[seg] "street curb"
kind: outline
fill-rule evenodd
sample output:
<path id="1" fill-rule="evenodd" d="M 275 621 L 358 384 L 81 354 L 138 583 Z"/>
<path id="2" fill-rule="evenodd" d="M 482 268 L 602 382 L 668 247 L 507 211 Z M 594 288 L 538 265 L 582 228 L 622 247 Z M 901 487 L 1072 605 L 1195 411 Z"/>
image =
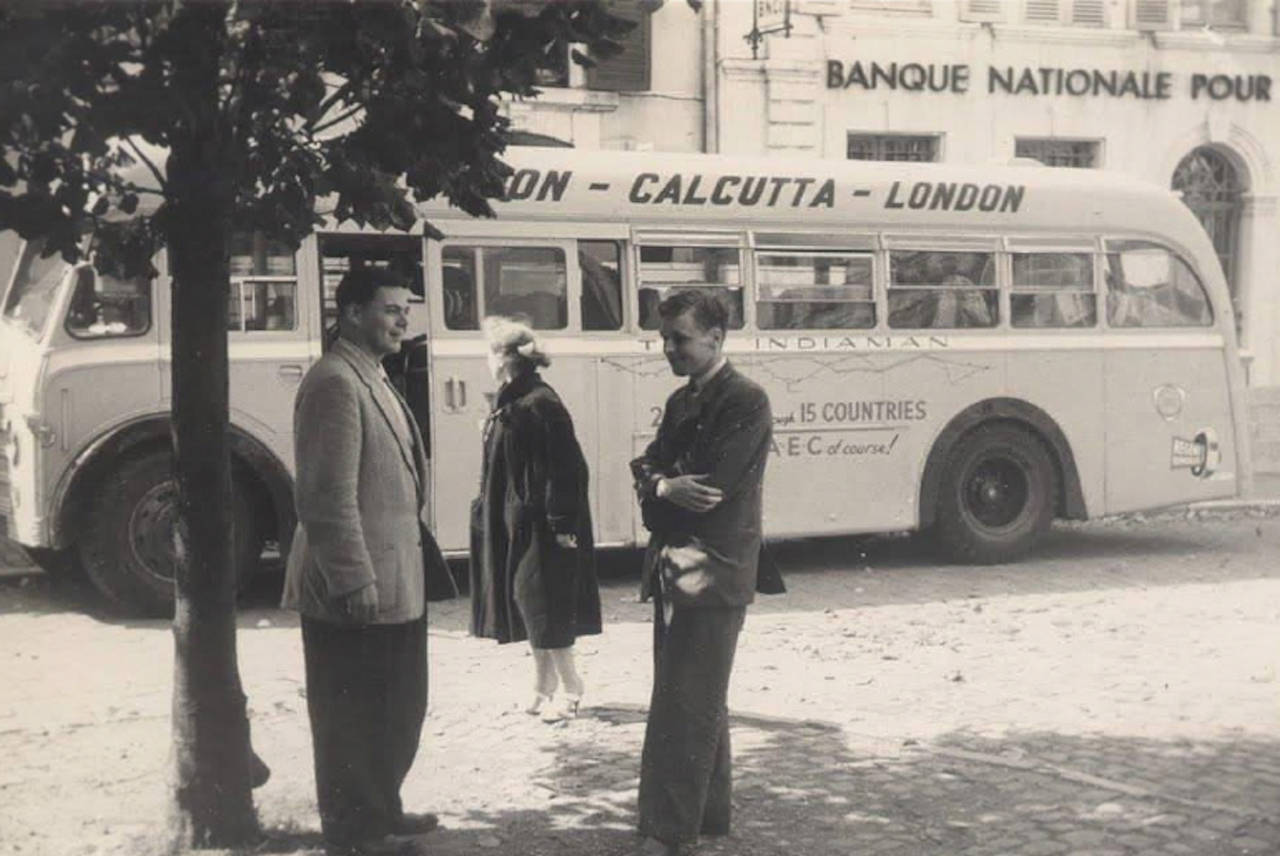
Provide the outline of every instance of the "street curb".
<path id="1" fill-rule="evenodd" d="M 1190 510 L 1222 511 L 1266 509 L 1280 509 L 1280 498 L 1257 498 L 1253 499 L 1238 499 L 1210 500 L 1192 503 L 1185 506 Z"/>

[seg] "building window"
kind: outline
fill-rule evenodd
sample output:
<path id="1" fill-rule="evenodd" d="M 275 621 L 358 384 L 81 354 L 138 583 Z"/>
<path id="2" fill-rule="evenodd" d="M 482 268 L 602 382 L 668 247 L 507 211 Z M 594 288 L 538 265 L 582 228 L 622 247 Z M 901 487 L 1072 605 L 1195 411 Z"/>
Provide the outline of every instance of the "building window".
<path id="1" fill-rule="evenodd" d="M 1027 23 L 1052 25 L 1103 27 L 1106 23 L 1105 0 L 1025 0 L 1024 18 Z"/>
<path id="2" fill-rule="evenodd" d="M 1204 26 L 1241 29 L 1247 27 L 1247 0 L 1181 0 L 1181 23 L 1183 27 L 1194 26 Z"/>
<path id="3" fill-rule="evenodd" d="M 1097 141 L 1052 139 L 1048 138 L 1018 138 L 1015 144 L 1015 156 L 1035 159 L 1049 167 L 1096 168 L 1100 164 L 1099 152 L 1100 146 Z"/>
<path id="4" fill-rule="evenodd" d="M 932 0 L 850 0 L 850 9 L 857 11 L 871 11 L 904 14 L 929 15 L 932 11 Z"/>
<path id="5" fill-rule="evenodd" d="M 931 162 L 938 160 L 940 138 L 935 135 L 910 135 L 888 134 L 879 135 L 850 133 L 847 139 L 847 158 L 858 160 Z"/>
<path id="6" fill-rule="evenodd" d="M 1201 222 L 1213 243 L 1229 287 L 1238 331 L 1242 329 L 1242 309 L 1238 287 L 1235 262 L 1241 212 L 1245 187 L 1233 165 L 1224 155 L 1209 147 L 1199 147 L 1185 157 L 1176 168 L 1171 182 L 1173 190 L 1181 192 L 1183 200 Z"/>
<path id="7" fill-rule="evenodd" d="M 588 89 L 618 92 L 642 92 L 650 89 L 651 17 L 639 0 L 613 0 L 607 8 L 610 14 L 633 22 L 634 27 L 616 39 L 622 50 L 610 57 L 592 57 L 594 65 L 590 67 L 577 66 L 571 58 L 573 46 L 557 53 L 549 67 L 537 70 L 535 77 L 537 86 L 565 88 L 584 86 Z M 578 44 L 577 49 L 586 52 L 586 48 Z"/>
<path id="8" fill-rule="evenodd" d="M 635 26 L 618 40 L 622 48 L 621 52 L 609 58 L 595 58 L 595 66 L 585 69 L 585 84 L 588 89 L 621 92 L 642 92 L 650 89 L 651 17 L 639 0 L 616 0 L 608 6 L 610 14 L 633 21 Z"/>

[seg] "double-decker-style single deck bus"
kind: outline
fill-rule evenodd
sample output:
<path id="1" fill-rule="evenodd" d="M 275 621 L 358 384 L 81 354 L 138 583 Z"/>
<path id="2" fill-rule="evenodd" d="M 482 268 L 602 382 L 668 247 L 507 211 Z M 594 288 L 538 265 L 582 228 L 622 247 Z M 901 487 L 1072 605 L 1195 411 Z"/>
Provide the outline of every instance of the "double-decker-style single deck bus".
<path id="1" fill-rule="evenodd" d="M 286 542 L 293 528 L 291 409 L 299 380 L 325 347 L 338 279 L 354 264 L 397 267 L 413 282 L 412 341 L 399 356 L 406 392 L 430 447 L 432 523 L 443 548 L 461 554 L 468 546 L 468 504 L 478 487 L 482 424 L 493 390 L 479 326 L 488 314 L 522 315 L 540 331 L 555 362 L 545 373 L 570 408 L 589 462 L 597 544 L 630 546 L 644 539 L 627 464 L 651 440 L 674 379 L 663 356 L 656 305 L 674 289 L 712 289 L 732 310 L 726 350 L 734 364 L 768 390 L 775 421 L 765 492 L 767 538 L 921 529 L 958 562 L 1007 562 L 1031 548 L 1056 517 L 1076 519 L 1238 495 L 1248 474 L 1244 397 L 1228 291 L 1212 246 L 1191 212 L 1171 192 L 1112 174 L 1025 166 L 981 167 L 512 148 L 510 178 L 495 220 L 473 219 L 441 204 L 420 211 L 447 237 L 375 232 L 332 222 L 292 253 L 260 235 L 241 235 L 233 248 L 229 339 L 238 550 L 249 567 L 267 540 Z M 75 557 L 109 598 L 132 609 L 160 611 L 171 598 L 173 488 L 169 473 L 170 287 L 164 257 L 155 280 L 117 280 L 27 245 L 9 274 L 0 327 L 0 419 L 4 448 L 0 508 L 6 533 L 48 563 Z"/>

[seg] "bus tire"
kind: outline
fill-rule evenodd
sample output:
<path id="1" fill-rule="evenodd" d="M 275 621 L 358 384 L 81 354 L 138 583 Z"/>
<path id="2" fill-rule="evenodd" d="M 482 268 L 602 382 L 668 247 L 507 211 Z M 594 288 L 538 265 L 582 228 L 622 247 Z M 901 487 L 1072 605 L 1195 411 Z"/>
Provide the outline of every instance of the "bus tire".
<path id="1" fill-rule="evenodd" d="M 176 512 L 176 483 L 172 476 L 172 456 L 166 451 L 155 451 L 130 459 L 101 481 L 102 488 L 86 509 L 84 534 L 79 543 L 80 558 L 87 575 L 114 609 L 133 616 L 161 617 L 172 616 L 175 601 L 173 529 Z M 240 484 L 233 485 L 234 554 L 238 592 L 254 570 L 263 546 L 256 526 L 251 498 Z"/>
<path id="2" fill-rule="evenodd" d="M 1058 472 L 1044 443 L 1027 429 L 1006 423 L 983 424 L 963 436 L 951 450 L 941 481 L 934 534 L 944 557 L 956 563 L 992 564 L 1010 561 L 1027 553 L 1049 528 L 1054 517 L 1058 492 Z"/>

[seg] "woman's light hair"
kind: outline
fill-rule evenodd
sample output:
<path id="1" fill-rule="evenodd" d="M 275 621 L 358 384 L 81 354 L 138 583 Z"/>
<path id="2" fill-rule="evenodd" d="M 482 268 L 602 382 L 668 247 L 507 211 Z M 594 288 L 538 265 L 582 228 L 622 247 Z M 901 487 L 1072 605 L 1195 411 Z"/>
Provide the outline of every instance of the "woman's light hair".
<path id="1" fill-rule="evenodd" d="M 520 319 L 502 316 L 487 316 L 482 323 L 482 330 L 491 350 L 505 358 L 514 360 L 523 370 L 549 366 L 551 361 L 549 356 L 543 352 L 532 328 Z"/>

